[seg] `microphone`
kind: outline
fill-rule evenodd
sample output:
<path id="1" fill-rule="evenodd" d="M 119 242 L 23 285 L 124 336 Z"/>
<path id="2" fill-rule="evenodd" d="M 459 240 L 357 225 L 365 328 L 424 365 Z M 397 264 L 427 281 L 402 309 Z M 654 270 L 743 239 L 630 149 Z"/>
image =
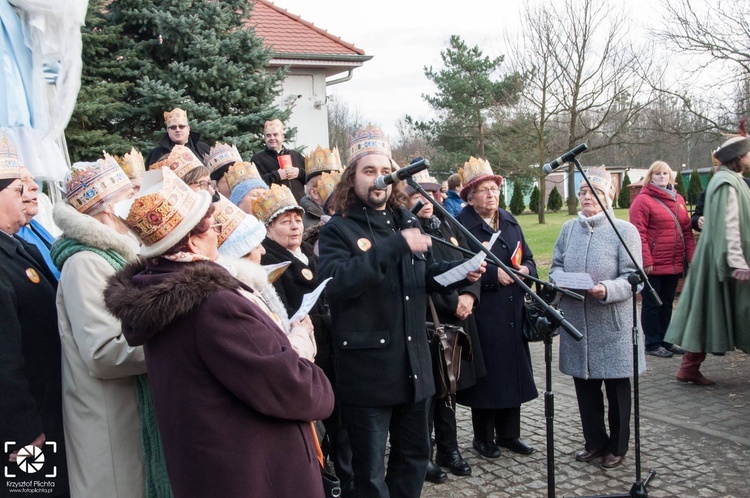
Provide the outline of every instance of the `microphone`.
<path id="1" fill-rule="evenodd" d="M 416 216 L 419 212 L 424 206 L 425 204 L 422 200 L 418 200 L 410 210 L 412 214 Z"/>
<path id="2" fill-rule="evenodd" d="M 399 181 L 401 181 L 425 169 L 429 168 L 429 161 L 426 159 L 421 157 L 415 159 L 407 166 L 387 175 L 378 176 L 375 181 L 375 187 L 380 190 L 386 190 L 388 186 Z"/>
<path id="3" fill-rule="evenodd" d="M 561 166 L 566 163 L 571 161 L 578 155 L 589 149 L 588 148 L 587 144 L 583 143 L 584 144 L 580 144 L 571 150 L 547 164 L 543 165 L 542 169 L 545 175 L 549 175 Z"/>

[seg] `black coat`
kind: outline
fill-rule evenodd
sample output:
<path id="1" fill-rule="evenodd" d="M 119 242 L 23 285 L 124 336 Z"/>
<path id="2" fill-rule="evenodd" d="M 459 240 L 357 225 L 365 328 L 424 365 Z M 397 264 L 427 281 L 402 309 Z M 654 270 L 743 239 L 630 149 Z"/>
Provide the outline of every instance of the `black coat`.
<path id="1" fill-rule="evenodd" d="M 473 283 L 455 290 L 448 294 L 436 292 L 430 294 L 436 309 L 440 322 L 460 326 L 466 331 L 471 340 L 474 359 L 470 362 L 462 360 L 461 373 L 457 383 L 458 390 L 462 390 L 474 385 L 477 379 L 485 375 L 485 369 L 477 327 L 473 313 L 466 320 L 462 320 L 455 316 L 459 295 L 464 294 L 470 294 L 475 297 L 475 308 L 479 304 L 481 281 Z M 449 242 L 465 249 L 469 248 L 464 235 L 447 221 L 441 220 L 440 228 L 434 229 L 424 219 L 420 218 L 423 230 L 430 235 Z M 435 261 L 453 261 L 466 257 L 463 253 L 446 245 L 433 241 L 432 252 Z M 428 306 L 426 320 L 433 321 L 431 313 Z"/>
<path id="2" fill-rule="evenodd" d="M 303 242 L 301 246 L 302 253 L 308 258 L 309 263 L 306 265 L 285 248 L 276 242 L 267 237 L 262 241 L 266 252 L 261 259 L 262 265 L 268 265 L 291 261 L 290 265 L 277 281 L 273 284 L 291 319 L 301 305 L 304 295 L 313 292 L 320 283 L 318 276 L 318 260 L 311 245 Z M 325 371 L 329 378 L 333 380 L 333 348 L 331 332 L 331 316 L 323 294 L 309 313 L 314 329 L 317 351 L 315 363 Z"/>
<path id="3" fill-rule="evenodd" d="M 165 133 L 160 140 L 155 148 L 148 154 L 145 165 L 147 170 L 154 163 L 159 161 L 162 156 L 170 153 L 176 144 L 170 139 L 168 133 Z M 190 131 L 188 141 L 184 146 L 190 149 L 203 164 L 205 164 L 204 155 L 209 154 L 210 150 L 209 145 L 201 141 L 201 133 Z"/>
<path id="4" fill-rule="evenodd" d="M 482 277 L 481 301 L 475 312 L 475 316 L 487 375 L 479 379 L 474 386 L 457 394 L 457 403 L 477 408 L 491 409 L 514 408 L 538 396 L 533 374 L 529 348 L 522 335 L 524 291 L 516 284 L 502 286 L 498 283 L 497 274 L 498 267 L 488 260 L 486 272 Z M 490 250 L 504 263 L 511 267 L 510 258 L 520 240 L 523 251 L 522 265 L 528 267 L 530 275 L 537 276 L 536 266 L 517 220 L 507 211 L 499 209 L 499 228 L 501 235 Z M 471 206 L 466 206 L 456 218 L 481 242 L 489 241 L 494 232 Z M 480 249 L 472 247 L 475 251 Z"/>
<path id="5" fill-rule="evenodd" d="M 41 478 L 55 481 L 55 496 L 68 490 L 62 415 L 61 350 L 57 322 L 56 301 L 56 280 L 45 264 L 41 255 L 34 246 L 18 239 L 26 252 L 24 256 L 11 236 L 0 232 L 0 441 L 16 441 L 10 448 L 11 452 L 31 442 L 44 432 L 47 441 L 57 443 L 56 453 L 49 444 L 42 447 L 45 459 L 42 475 L 52 473 L 52 466 L 57 466 L 57 477 L 53 479 Z M 8 469 L 16 474 L 17 478 L 8 480 L 28 480 L 29 476 L 19 471 L 14 464 L 9 464 Z"/>
<path id="6" fill-rule="evenodd" d="M 420 227 L 417 218 L 405 209 L 376 211 L 356 200 L 345 217 L 338 213 L 321 228 L 319 240 L 320 267 L 319 278 L 333 278 L 326 288 L 332 318 L 337 380 L 337 395 L 342 403 L 366 406 L 390 406 L 423 400 L 435 393 L 425 324 L 426 292 L 441 288 L 432 278 L 454 265 L 434 262 L 430 254 L 412 254 L 404 238 L 398 233 L 399 229 Z"/>
<path id="7" fill-rule="evenodd" d="M 303 155 L 294 150 L 288 150 L 284 148 L 279 152 L 266 147 L 263 151 L 259 152 L 250 159 L 257 167 L 262 179 L 267 185 L 276 184 L 285 185 L 289 187 L 298 203 L 305 195 L 304 188 L 306 175 L 305 168 L 305 160 Z M 278 157 L 281 155 L 290 155 L 291 157 L 293 166 L 299 169 L 299 173 L 297 177 L 293 179 L 281 180 L 279 173 L 279 166 Z"/>

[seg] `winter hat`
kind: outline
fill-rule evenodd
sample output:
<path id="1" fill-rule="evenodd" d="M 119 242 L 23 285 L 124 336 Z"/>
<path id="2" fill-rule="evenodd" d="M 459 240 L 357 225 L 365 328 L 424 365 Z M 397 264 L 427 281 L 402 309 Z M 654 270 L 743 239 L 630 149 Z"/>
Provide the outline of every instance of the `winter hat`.
<path id="1" fill-rule="evenodd" d="M 251 162 L 237 162 L 229 167 L 225 175 L 230 194 L 229 200 L 237 206 L 251 190 L 258 188 L 268 190 L 268 186 L 262 179 L 255 164 Z"/>
<path id="2" fill-rule="evenodd" d="M 587 170 L 587 175 L 592 186 L 604 193 L 606 198 L 602 200 L 605 201 L 608 208 L 611 208 L 615 195 L 615 190 L 611 175 L 604 167 L 595 167 Z M 587 186 L 584 182 L 581 186 Z"/>
<path id="3" fill-rule="evenodd" d="M 219 202 L 215 204 L 216 208 L 214 215 L 216 222 L 221 225 L 221 231 L 218 238 L 218 247 L 220 255 L 236 258 L 240 258 L 248 254 L 262 242 L 266 235 L 265 227 L 257 218 L 244 212 L 226 198 L 222 196 Z"/>
<path id="4" fill-rule="evenodd" d="M 742 136 L 736 136 L 725 141 L 714 153 L 714 155 L 721 164 L 725 164 L 750 152 L 750 137 Z"/>

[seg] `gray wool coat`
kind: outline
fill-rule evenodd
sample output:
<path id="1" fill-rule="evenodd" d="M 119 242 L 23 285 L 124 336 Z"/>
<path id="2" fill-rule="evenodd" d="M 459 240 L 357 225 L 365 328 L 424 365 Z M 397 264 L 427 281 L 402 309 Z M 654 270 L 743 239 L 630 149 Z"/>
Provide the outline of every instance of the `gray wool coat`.
<path id="1" fill-rule="evenodd" d="M 564 224 L 553 251 L 553 260 L 549 275 L 560 269 L 566 272 L 585 272 L 590 274 L 594 283 L 602 283 L 606 288 L 606 301 L 597 300 L 586 292 L 583 303 L 564 296 L 560 306 L 567 320 L 583 334 L 583 338 L 579 343 L 563 331 L 560 335 L 559 362 L 561 372 L 582 379 L 603 379 L 631 377 L 633 373 L 632 334 L 632 292 L 626 277 L 636 270 L 603 212 L 589 218 L 579 217 Z M 614 219 L 615 224 L 639 265 L 642 261 L 641 243 L 639 234 L 635 226 L 626 221 Z M 645 370 L 644 339 L 639 330 L 639 374 Z"/>

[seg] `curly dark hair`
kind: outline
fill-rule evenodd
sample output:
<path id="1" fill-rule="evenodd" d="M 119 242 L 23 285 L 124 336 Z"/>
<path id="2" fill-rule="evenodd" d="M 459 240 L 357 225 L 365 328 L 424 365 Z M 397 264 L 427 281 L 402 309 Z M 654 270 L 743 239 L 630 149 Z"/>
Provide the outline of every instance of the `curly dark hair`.
<path id="1" fill-rule="evenodd" d="M 210 229 L 210 219 L 215 210 L 215 206 L 212 202 L 203 218 L 190 230 L 190 232 L 181 239 L 172 247 L 163 253 L 165 255 L 174 254 L 179 252 L 188 251 L 188 241 L 191 236 L 203 234 Z"/>
<path id="2" fill-rule="evenodd" d="M 356 171 L 360 160 L 358 160 L 353 164 L 344 170 L 340 182 L 336 185 L 327 202 L 334 212 L 346 217 L 349 207 L 354 203 L 357 198 L 354 187 Z M 409 200 L 404 189 L 403 182 L 398 182 L 391 185 L 392 190 L 387 200 L 387 205 L 392 208 L 398 208 L 406 206 Z M 395 163 L 391 160 L 392 165 L 395 167 Z"/>

